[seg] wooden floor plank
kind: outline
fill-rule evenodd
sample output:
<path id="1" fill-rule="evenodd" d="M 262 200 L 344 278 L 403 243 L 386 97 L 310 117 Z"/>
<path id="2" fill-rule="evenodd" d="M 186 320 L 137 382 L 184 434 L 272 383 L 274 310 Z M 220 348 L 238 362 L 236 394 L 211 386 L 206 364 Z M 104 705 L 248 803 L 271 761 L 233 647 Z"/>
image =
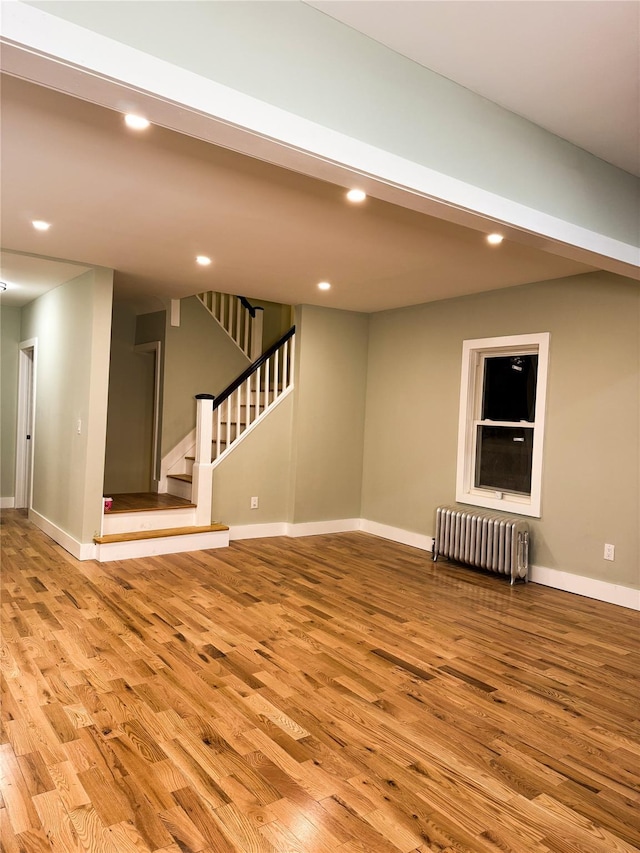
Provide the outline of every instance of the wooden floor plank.
<path id="1" fill-rule="evenodd" d="M 276 853 L 606 853 L 640 851 L 640 618 L 638 613 L 532 584 L 511 587 L 504 579 L 439 561 L 435 566 L 424 552 L 360 533 L 232 542 L 230 548 L 102 564 L 76 561 L 28 522 L 21 511 L 2 512 L 3 559 L 0 744 L 0 841 L 3 851 L 89 851 L 93 853 Z"/>

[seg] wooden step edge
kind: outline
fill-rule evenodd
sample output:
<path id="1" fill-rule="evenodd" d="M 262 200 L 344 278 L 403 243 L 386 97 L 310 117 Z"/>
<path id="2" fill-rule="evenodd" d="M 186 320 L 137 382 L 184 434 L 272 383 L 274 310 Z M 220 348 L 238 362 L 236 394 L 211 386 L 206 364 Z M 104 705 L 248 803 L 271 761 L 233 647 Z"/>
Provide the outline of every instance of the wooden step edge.
<path id="1" fill-rule="evenodd" d="M 215 523 L 210 525 L 197 527 L 193 526 L 126 532 L 106 535 L 94 537 L 94 543 L 99 544 L 106 544 L 131 541 L 138 541 L 152 539 L 191 535 L 214 532 L 224 532 L 230 529 L 226 526 L 219 523 Z"/>
<path id="2" fill-rule="evenodd" d="M 106 512 L 105 516 L 125 515 L 132 513 L 137 513 L 152 512 L 195 509 L 197 505 L 194 503 L 186 502 L 184 503 L 171 504 L 149 507 L 138 507 L 123 509 L 112 509 Z"/>
<path id="3" fill-rule="evenodd" d="M 186 474 L 168 474 L 167 477 L 169 479 L 173 479 L 178 480 L 183 482 L 192 483 L 192 475 Z"/>

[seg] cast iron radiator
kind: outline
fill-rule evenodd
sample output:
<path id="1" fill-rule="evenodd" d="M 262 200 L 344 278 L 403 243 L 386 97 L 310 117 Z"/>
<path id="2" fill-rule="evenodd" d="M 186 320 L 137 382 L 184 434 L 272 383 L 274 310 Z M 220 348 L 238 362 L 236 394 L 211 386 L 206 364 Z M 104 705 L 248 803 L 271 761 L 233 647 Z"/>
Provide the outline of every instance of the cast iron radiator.
<path id="1" fill-rule="evenodd" d="M 461 509 L 454 507 L 438 507 L 436 511 L 436 529 L 432 557 L 434 562 L 440 556 L 509 576 L 512 584 L 519 578 L 527 580 L 529 532 L 528 523 L 520 518 L 501 516 L 495 513 Z"/>

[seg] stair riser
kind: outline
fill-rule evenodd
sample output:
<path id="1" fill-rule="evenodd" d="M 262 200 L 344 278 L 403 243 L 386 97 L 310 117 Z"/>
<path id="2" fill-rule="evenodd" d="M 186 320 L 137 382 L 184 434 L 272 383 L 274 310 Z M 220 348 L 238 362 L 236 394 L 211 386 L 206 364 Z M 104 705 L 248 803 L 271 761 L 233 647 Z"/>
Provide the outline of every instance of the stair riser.
<path id="1" fill-rule="evenodd" d="M 102 535 L 157 529 L 167 529 L 182 526 L 190 526 L 195 524 L 195 508 L 156 510 L 149 512 L 140 512 L 104 514 Z"/>
<path id="2" fill-rule="evenodd" d="M 217 531 L 209 533 L 151 539 L 139 541 L 103 544 L 96 546 L 97 560 L 103 562 L 176 553 L 180 553 L 217 548 L 227 547 L 229 543 L 229 531 Z"/>
<path id="3" fill-rule="evenodd" d="M 179 497 L 189 500 L 191 500 L 192 494 L 192 483 L 175 480 L 168 476 L 167 481 L 167 493 Z"/>

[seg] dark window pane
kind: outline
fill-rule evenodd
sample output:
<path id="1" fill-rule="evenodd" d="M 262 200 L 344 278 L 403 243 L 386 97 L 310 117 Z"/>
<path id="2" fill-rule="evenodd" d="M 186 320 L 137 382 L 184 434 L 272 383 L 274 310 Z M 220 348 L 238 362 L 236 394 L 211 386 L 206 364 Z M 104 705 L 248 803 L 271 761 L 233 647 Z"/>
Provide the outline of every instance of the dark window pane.
<path id="1" fill-rule="evenodd" d="M 537 370 L 538 360 L 537 354 L 493 357 L 485 359 L 484 381 L 481 419 L 499 421 L 533 421 L 535 412 Z"/>
<path id="2" fill-rule="evenodd" d="M 476 471 L 475 486 L 479 488 L 489 488 L 501 491 L 531 494 L 531 481 L 533 429 L 525 427 L 498 427 L 479 425 L 477 429 Z"/>

